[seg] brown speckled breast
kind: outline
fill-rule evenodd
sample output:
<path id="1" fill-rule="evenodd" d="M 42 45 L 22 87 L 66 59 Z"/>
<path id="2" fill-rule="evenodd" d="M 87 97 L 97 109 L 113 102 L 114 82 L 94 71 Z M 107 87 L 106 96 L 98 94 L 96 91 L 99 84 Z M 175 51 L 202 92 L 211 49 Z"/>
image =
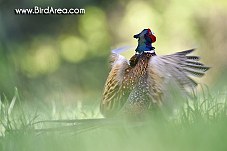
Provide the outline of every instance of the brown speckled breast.
<path id="1" fill-rule="evenodd" d="M 123 108 L 119 114 L 123 114 L 127 116 L 138 116 L 141 114 L 145 113 L 149 109 L 151 105 L 151 101 L 149 95 L 149 86 L 147 80 L 147 70 L 149 59 L 153 56 L 149 53 L 144 53 L 140 55 L 137 57 L 138 61 L 134 67 L 130 67 L 126 69 L 123 82 L 122 83 L 123 88 L 129 91 L 130 91 L 127 101 L 123 107 Z"/>

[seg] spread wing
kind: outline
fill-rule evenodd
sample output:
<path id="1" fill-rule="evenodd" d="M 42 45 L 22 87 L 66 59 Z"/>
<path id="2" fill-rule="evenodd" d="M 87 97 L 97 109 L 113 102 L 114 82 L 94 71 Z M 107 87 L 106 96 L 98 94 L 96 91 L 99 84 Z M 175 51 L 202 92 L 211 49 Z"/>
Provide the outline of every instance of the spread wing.
<path id="1" fill-rule="evenodd" d="M 170 92 L 175 88 L 179 88 L 184 94 L 188 94 L 187 92 L 197 86 L 197 83 L 189 76 L 195 76 L 199 77 L 204 76 L 205 72 L 210 68 L 205 66 L 201 63 L 197 61 L 199 61 L 199 57 L 197 56 L 186 56 L 190 53 L 194 51 L 194 49 L 178 52 L 170 55 L 158 56 L 154 56 L 150 59 L 148 67 L 148 82 L 150 87 L 149 89 L 151 97 L 154 103 L 156 103 L 159 105 L 165 103 L 164 100 L 169 99 L 167 95 L 172 95 L 174 94 Z M 170 86 L 174 86 L 174 88 L 172 87 Z M 175 99 L 177 98 L 172 98 Z"/>
<path id="2" fill-rule="evenodd" d="M 121 109 L 127 100 L 128 95 L 127 90 L 123 85 L 122 87 L 122 82 L 123 82 L 126 69 L 127 69 L 130 67 L 127 59 L 124 57 L 116 53 L 112 53 L 111 56 L 110 60 L 111 66 L 112 67 L 105 84 L 103 95 L 103 98 L 101 102 L 100 107 L 101 111 L 104 116 L 110 116 L 115 115 L 115 113 Z"/>

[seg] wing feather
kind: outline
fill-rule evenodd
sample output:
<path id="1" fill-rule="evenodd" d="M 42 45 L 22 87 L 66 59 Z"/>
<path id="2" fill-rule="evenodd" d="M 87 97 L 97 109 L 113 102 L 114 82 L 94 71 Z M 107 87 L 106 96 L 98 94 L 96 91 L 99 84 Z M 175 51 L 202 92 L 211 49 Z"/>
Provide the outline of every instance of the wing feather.
<path id="1" fill-rule="evenodd" d="M 204 75 L 206 73 L 205 72 L 210 68 L 205 66 L 201 63 L 197 61 L 199 61 L 199 57 L 197 56 L 186 56 L 195 50 L 193 49 L 175 53 L 170 55 L 158 56 L 154 56 L 150 59 L 148 67 L 148 82 L 150 86 L 150 92 L 151 96 L 153 99 L 157 99 L 157 95 L 159 96 L 157 101 L 161 104 L 162 104 L 163 100 L 163 95 L 168 93 L 167 87 L 172 83 L 176 84 L 176 86 L 182 90 L 182 92 L 187 94 L 187 90 L 190 90 L 197 86 L 197 83 L 189 76 L 196 76 L 200 77 Z"/>
<path id="2" fill-rule="evenodd" d="M 127 99 L 124 99 L 122 98 L 127 96 L 127 90 L 125 90 L 122 86 L 122 82 L 124 78 L 125 72 L 126 69 L 129 68 L 129 64 L 127 59 L 124 57 L 116 53 L 112 53 L 110 59 L 111 57 L 111 70 L 107 78 L 106 83 L 104 88 L 103 97 L 100 107 L 101 111 L 104 116 L 110 116 L 115 115 L 115 113 L 121 109 Z"/>

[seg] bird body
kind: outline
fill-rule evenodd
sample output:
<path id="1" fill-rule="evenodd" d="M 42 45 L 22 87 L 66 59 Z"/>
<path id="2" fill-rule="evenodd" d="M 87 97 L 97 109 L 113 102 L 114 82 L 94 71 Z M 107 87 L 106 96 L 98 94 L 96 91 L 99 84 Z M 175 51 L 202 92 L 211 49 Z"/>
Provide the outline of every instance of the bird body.
<path id="1" fill-rule="evenodd" d="M 137 108 L 143 108 L 145 104 L 146 100 L 143 101 L 138 99 L 139 97 L 143 98 L 142 95 L 146 94 L 142 92 L 140 92 L 137 90 L 146 91 L 145 87 L 147 87 L 147 84 L 145 80 L 147 75 L 147 70 L 149 59 L 151 58 L 151 54 L 145 54 L 145 53 L 140 56 L 137 64 L 135 67 L 131 67 L 126 59 L 119 55 L 113 54 L 112 55 L 115 61 L 113 63 L 112 69 L 109 75 L 107 80 L 106 85 L 103 96 L 103 101 L 101 104 L 101 109 L 102 113 L 106 114 L 106 116 L 112 116 L 116 114 L 122 107 L 126 103 L 125 101 L 130 97 L 129 101 L 128 103 L 132 105 L 133 103 L 138 104 L 134 106 L 137 111 L 136 107 Z M 130 92 L 135 91 L 134 94 Z"/>
<path id="2" fill-rule="evenodd" d="M 103 98 L 101 102 L 100 107 L 102 114 L 106 117 L 113 117 L 119 115 L 126 115 L 135 116 L 142 115 L 148 112 L 153 108 L 157 108 L 161 109 L 163 106 L 167 106 L 169 102 L 172 86 L 179 89 L 179 91 L 183 94 L 187 95 L 188 90 L 191 90 L 196 87 L 197 83 L 189 77 L 191 76 L 189 75 L 202 77 L 209 68 L 205 66 L 199 62 L 199 57 L 195 56 L 189 56 L 187 55 L 195 50 L 193 49 L 184 51 L 176 53 L 169 55 L 157 56 L 154 51 L 153 47 L 151 45 L 154 41 L 151 36 L 149 41 L 146 40 L 146 35 L 151 35 L 147 29 L 145 33 L 144 30 L 139 34 L 133 37 L 135 38 L 139 38 L 138 45 L 136 50 L 136 54 L 128 61 L 126 58 L 115 52 L 111 54 L 111 70 L 106 81 L 103 94 Z M 144 49 L 144 52 L 139 49 L 141 44 L 150 44 L 150 49 Z"/>

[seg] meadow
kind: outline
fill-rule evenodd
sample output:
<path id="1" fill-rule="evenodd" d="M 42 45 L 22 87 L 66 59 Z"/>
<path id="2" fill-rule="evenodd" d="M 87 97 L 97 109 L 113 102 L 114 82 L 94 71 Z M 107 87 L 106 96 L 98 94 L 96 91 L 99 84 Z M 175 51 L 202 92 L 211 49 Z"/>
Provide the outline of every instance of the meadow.
<path id="1" fill-rule="evenodd" d="M 189 151 L 212 151 L 214 150 L 223 151 L 227 150 L 227 146 L 226 142 L 227 138 L 227 107 L 226 94 L 212 94 L 204 87 L 203 91 L 199 94 L 195 94 L 193 98 L 188 101 L 172 115 L 167 118 L 159 115 L 158 114 L 145 121 L 116 121 L 111 119 L 107 121 L 103 120 L 97 106 L 93 106 L 87 107 L 82 104 L 78 104 L 66 106 L 61 106 L 61 110 L 57 110 L 56 105 L 45 106 L 32 104 L 25 104 L 21 99 L 17 89 L 15 89 L 15 95 L 11 101 L 5 96 L 1 97 L 0 114 L 1 112 L 0 120 L 1 124 L 0 150 L 5 151 L 71 151 L 75 150 L 88 151 L 92 150 L 103 151 L 109 150 L 112 151 L 118 150 L 127 151 L 151 150 L 158 151 L 176 151 L 180 150 Z M 94 120 L 88 120 L 84 122 L 83 119 L 96 119 Z M 58 123 L 63 120 L 68 123 Z M 101 120 L 95 120 L 101 118 Z"/>

